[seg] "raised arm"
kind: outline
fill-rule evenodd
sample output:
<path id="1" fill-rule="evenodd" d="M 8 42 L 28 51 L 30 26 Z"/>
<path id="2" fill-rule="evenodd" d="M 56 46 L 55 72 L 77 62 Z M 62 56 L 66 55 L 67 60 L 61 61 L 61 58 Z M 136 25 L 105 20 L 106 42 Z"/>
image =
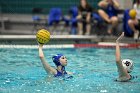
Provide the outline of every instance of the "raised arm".
<path id="1" fill-rule="evenodd" d="M 56 69 L 55 69 L 49 65 L 47 61 L 45 59 L 44 54 L 42 49 L 43 47 L 43 45 L 39 44 L 39 56 L 44 68 L 46 71 L 47 72 L 52 74 L 56 74 L 57 73 Z"/>
<path id="2" fill-rule="evenodd" d="M 124 80 L 125 79 L 129 79 L 130 77 L 130 76 L 127 71 L 125 68 L 124 70 L 124 68 L 121 61 L 121 56 L 120 49 L 119 40 L 122 39 L 123 35 L 124 37 L 124 32 L 122 32 L 122 33 L 118 38 L 116 41 L 116 63 L 119 73 L 119 78 Z"/>
<path id="3" fill-rule="evenodd" d="M 121 61 L 121 57 L 120 50 L 119 40 L 122 39 L 123 35 L 124 37 L 124 32 L 122 32 L 122 34 L 117 38 L 116 43 L 116 62 L 120 62 Z"/>

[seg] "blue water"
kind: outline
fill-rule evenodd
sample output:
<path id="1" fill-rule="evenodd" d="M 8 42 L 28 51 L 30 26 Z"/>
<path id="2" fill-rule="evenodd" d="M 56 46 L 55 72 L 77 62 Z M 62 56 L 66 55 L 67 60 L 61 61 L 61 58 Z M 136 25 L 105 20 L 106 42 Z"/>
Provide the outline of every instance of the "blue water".
<path id="1" fill-rule="evenodd" d="M 68 65 L 66 68 L 67 71 L 70 71 L 74 73 L 73 78 L 72 79 L 54 78 L 49 77 L 43 68 L 38 56 L 38 50 L 36 49 L 14 49 L 10 48 L 12 49 L 0 49 L 0 93 L 140 93 L 140 57 L 139 59 L 140 54 L 140 50 L 138 49 L 121 49 L 122 58 L 129 58 L 133 60 L 134 62 L 134 70 L 131 74 L 134 76 L 138 76 L 139 77 L 129 82 L 115 82 L 114 79 L 116 79 L 118 74 L 117 69 L 115 63 L 115 50 L 113 49 L 105 49 L 99 48 L 101 49 L 93 48 L 80 48 L 74 49 L 76 48 L 70 49 L 44 49 L 44 52 L 46 56 L 46 58 L 50 65 L 54 66 L 54 65 L 51 59 L 52 55 L 54 55 L 58 53 L 62 53 L 67 57 L 68 61 Z"/>

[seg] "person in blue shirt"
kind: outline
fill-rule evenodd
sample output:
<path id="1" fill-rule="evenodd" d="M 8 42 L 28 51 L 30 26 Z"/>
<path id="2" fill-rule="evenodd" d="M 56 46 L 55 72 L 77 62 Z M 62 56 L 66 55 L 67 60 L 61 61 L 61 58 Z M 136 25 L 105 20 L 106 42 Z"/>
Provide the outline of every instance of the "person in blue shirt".
<path id="1" fill-rule="evenodd" d="M 130 18 L 127 23 L 128 25 L 127 31 L 128 30 L 127 33 L 129 31 L 128 35 L 125 36 L 128 36 L 133 37 L 136 41 L 139 37 L 140 25 L 140 24 L 137 18 L 136 17 L 132 18 L 130 15 Z M 137 12 L 133 9 L 130 9 L 129 12 L 133 11 Z M 128 28 L 129 28 L 130 29 L 128 29 Z M 129 35 L 129 33 L 130 33 L 130 34 Z"/>
<path id="2" fill-rule="evenodd" d="M 133 61 L 129 59 L 121 59 L 120 48 L 120 46 L 119 41 L 123 38 L 124 34 L 124 32 L 122 32 L 122 33 L 118 38 L 116 41 L 116 65 L 118 70 L 119 76 L 116 80 L 116 81 L 125 82 L 130 80 L 134 77 L 130 75 L 130 71 L 131 73 L 133 69 Z"/>
<path id="3" fill-rule="evenodd" d="M 131 9 L 128 11 L 132 13 L 133 10 L 133 14 L 135 11 L 136 13 L 135 17 L 134 15 L 129 17 L 131 18 L 130 19 L 129 18 L 128 23 L 129 29 L 127 30 L 131 29 L 130 30 L 132 34 L 128 35 L 130 36 L 134 36 L 133 37 L 136 41 L 139 37 L 140 29 L 140 0 L 134 0 L 133 9 Z"/>
<path id="4" fill-rule="evenodd" d="M 118 17 L 117 16 L 119 7 L 119 3 L 115 0 L 103 0 L 99 2 L 98 5 L 101 9 L 98 10 L 99 15 L 108 23 L 111 24 L 111 28 L 110 26 L 107 32 L 110 36 L 111 35 L 113 31 L 113 29 L 117 26 L 118 22 Z"/>
<path id="5" fill-rule="evenodd" d="M 43 44 L 39 44 L 39 49 L 38 47 L 39 51 L 39 56 L 44 68 L 48 74 L 50 74 L 54 75 L 54 77 L 64 76 L 67 75 L 71 75 L 72 73 L 71 72 L 67 72 L 65 69 L 65 66 L 67 66 L 67 62 L 68 64 L 67 59 L 63 54 L 57 54 L 52 57 L 52 59 L 55 65 L 56 65 L 56 69 L 50 66 L 46 60 L 43 52 Z"/>

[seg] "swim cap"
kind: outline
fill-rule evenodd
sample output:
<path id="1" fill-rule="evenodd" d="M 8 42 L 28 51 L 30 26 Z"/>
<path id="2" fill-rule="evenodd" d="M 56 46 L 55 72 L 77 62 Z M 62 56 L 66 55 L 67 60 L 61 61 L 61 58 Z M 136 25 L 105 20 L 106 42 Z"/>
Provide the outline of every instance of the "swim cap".
<path id="1" fill-rule="evenodd" d="M 132 72 L 133 68 L 133 61 L 129 59 L 123 59 L 122 62 L 123 67 L 128 71 L 128 73 Z"/>
<path id="2" fill-rule="evenodd" d="M 59 58 L 64 55 L 60 54 L 58 54 L 54 56 L 53 55 L 52 59 L 56 66 L 58 66 L 62 64 L 59 62 Z"/>

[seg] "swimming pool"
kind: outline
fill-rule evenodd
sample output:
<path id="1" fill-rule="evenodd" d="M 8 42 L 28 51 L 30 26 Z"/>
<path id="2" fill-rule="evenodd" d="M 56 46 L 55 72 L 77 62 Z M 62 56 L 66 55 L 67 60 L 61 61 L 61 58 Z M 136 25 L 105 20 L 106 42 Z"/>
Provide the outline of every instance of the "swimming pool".
<path id="1" fill-rule="evenodd" d="M 114 48 L 110 48 L 106 49 L 102 48 L 68 48 L 62 49 L 64 48 L 56 49 L 44 49 L 44 52 L 46 56 L 46 58 L 51 65 L 54 66 L 54 65 L 51 59 L 52 55 L 59 53 L 63 53 L 67 57 L 68 61 L 69 62 L 67 67 L 66 68 L 67 71 L 70 71 L 74 73 L 73 78 L 71 79 L 53 78 L 47 77 L 47 75 L 44 69 L 43 68 L 38 56 L 38 51 L 35 47 L 35 49 L 27 49 L 21 48 L 23 49 L 9 48 L 1 48 L 0 51 L 1 60 L 0 61 L 1 66 L 0 67 L 0 93 L 139 93 L 140 89 L 139 84 L 140 86 L 140 72 L 139 74 L 140 68 L 140 59 L 139 57 L 140 53 L 140 49 L 121 49 L 121 53 L 123 56 L 123 58 L 129 58 L 133 60 L 135 64 L 134 63 L 135 67 L 134 70 L 131 75 L 137 76 L 139 77 L 129 82 L 115 82 L 114 80 L 117 76 L 117 69 L 115 63 L 115 58 L 114 54 L 115 52 Z"/>

